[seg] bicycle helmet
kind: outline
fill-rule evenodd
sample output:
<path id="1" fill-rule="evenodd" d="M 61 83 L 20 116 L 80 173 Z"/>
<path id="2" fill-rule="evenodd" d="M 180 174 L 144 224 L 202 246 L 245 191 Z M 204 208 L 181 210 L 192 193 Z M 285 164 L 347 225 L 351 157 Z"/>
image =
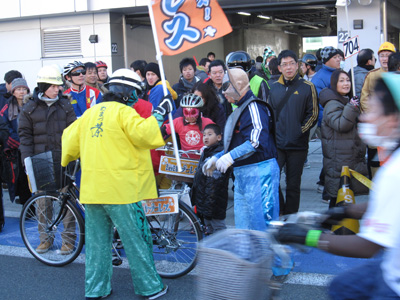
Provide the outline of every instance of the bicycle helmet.
<path id="1" fill-rule="evenodd" d="M 245 71 L 245 72 L 249 72 L 250 71 L 253 64 L 249 54 L 247 52 L 243 51 L 235 51 L 227 55 L 226 59 L 226 63 L 229 69 L 230 68 L 235 68 L 239 67 Z"/>
<path id="2" fill-rule="evenodd" d="M 69 63 L 64 66 L 63 73 L 63 75 L 64 77 L 70 73 L 76 68 L 81 67 L 86 70 L 86 69 L 85 65 L 81 62 L 79 61 L 75 61 L 71 63 Z"/>
<path id="3" fill-rule="evenodd" d="M 180 106 L 183 108 L 198 108 L 203 106 L 204 104 L 204 103 L 203 99 L 199 96 L 192 93 L 191 93 L 184 95 L 180 102 Z"/>
<path id="4" fill-rule="evenodd" d="M 64 84 L 59 69 L 54 66 L 43 66 L 38 73 L 36 82 L 39 84 L 40 83 L 45 83 L 53 85 L 62 85 Z"/>
<path id="5" fill-rule="evenodd" d="M 107 69 L 108 68 L 107 64 L 103 61 L 96 61 L 95 63 L 97 68 L 99 68 L 103 67 Z"/>
<path id="6" fill-rule="evenodd" d="M 305 54 L 303 58 L 300 61 L 306 64 L 311 66 L 312 67 L 316 67 L 317 65 L 317 57 L 315 55 L 311 54 Z"/>

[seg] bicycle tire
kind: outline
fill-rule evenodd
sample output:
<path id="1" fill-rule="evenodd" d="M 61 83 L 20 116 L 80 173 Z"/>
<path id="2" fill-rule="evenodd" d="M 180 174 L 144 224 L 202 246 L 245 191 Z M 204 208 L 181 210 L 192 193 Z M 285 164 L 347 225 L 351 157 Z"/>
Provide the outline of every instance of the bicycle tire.
<path id="1" fill-rule="evenodd" d="M 177 278 L 187 274 L 195 267 L 198 251 L 198 243 L 203 237 L 199 220 L 192 210 L 185 204 L 181 202 L 179 204 L 180 213 L 176 214 L 152 216 L 147 218 L 148 222 L 150 226 L 153 238 L 153 255 L 157 271 L 162 278 Z"/>
<path id="2" fill-rule="evenodd" d="M 67 213 L 63 215 L 59 223 L 51 228 L 45 228 L 42 224 L 47 223 L 47 227 L 52 224 L 59 214 L 61 207 L 62 200 L 59 198 L 59 194 L 55 192 L 42 192 L 30 198 L 24 206 L 21 212 L 20 221 L 20 232 L 25 245 L 29 251 L 36 259 L 45 264 L 51 266 L 60 267 L 68 264 L 74 261 L 78 256 L 82 250 L 84 243 L 84 221 L 82 216 L 79 211 L 69 199 L 66 203 L 65 208 Z M 49 249 L 43 253 L 37 249 L 40 243 L 40 234 L 43 241 L 49 241 L 51 245 Z M 71 251 L 61 253 L 62 243 L 67 241 L 73 246 Z M 69 232 L 64 232 L 64 225 L 69 227 Z"/>

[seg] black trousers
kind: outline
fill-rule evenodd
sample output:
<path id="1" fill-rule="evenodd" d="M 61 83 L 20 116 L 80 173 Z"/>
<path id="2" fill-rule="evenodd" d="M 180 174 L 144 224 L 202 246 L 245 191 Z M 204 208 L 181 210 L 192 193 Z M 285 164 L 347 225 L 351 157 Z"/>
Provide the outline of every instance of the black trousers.
<path id="1" fill-rule="evenodd" d="M 290 214 L 297 213 L 299 208 L 300 200 L 300 196 L 301 178 L 303 171 L 304 164 L 307 158 L 308 150 L 286 150 L 278 149 L 278 162 L 281 172 L 285 165 L 286 167 L 286 202 L 282 192 L 280 188 L 280 214 Z"/>

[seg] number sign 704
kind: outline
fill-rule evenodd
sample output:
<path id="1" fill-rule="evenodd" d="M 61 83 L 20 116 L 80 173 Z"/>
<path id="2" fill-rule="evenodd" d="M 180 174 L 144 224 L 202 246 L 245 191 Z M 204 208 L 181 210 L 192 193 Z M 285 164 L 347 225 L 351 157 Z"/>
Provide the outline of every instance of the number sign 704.
<path id="1" fill-rule="evenodd" d="M 343 47 L 344 53 L 346 59 L 360 52 L 361 49 L 359 43 L 359 38 L 360 37 L 356 36 L 352 38 L 347 40 L 343 43 Z"/>

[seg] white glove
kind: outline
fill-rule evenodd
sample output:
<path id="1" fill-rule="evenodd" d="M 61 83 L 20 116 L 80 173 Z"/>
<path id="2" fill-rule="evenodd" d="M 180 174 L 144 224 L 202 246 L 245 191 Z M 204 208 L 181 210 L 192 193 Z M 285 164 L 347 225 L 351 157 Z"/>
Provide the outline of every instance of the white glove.
<path id="1" fill-rule="evenodd" d="M 219 158 L 218 161 L 216 163 L 216 167 L 221 173 L 225 173 L 228 169 L 234 162 L 234 161 L 231 156 L 230 153 L 228 153 Z"/>
<path id="2" fill-rule="evenodd" d="M 202 170 L 203 174 L 209 177 L 211 177 L 213 173 L 213 172 L 216 168 L 215 164 L 218 159 L 214 156 L 213 156 L 203 165 Z"/>

